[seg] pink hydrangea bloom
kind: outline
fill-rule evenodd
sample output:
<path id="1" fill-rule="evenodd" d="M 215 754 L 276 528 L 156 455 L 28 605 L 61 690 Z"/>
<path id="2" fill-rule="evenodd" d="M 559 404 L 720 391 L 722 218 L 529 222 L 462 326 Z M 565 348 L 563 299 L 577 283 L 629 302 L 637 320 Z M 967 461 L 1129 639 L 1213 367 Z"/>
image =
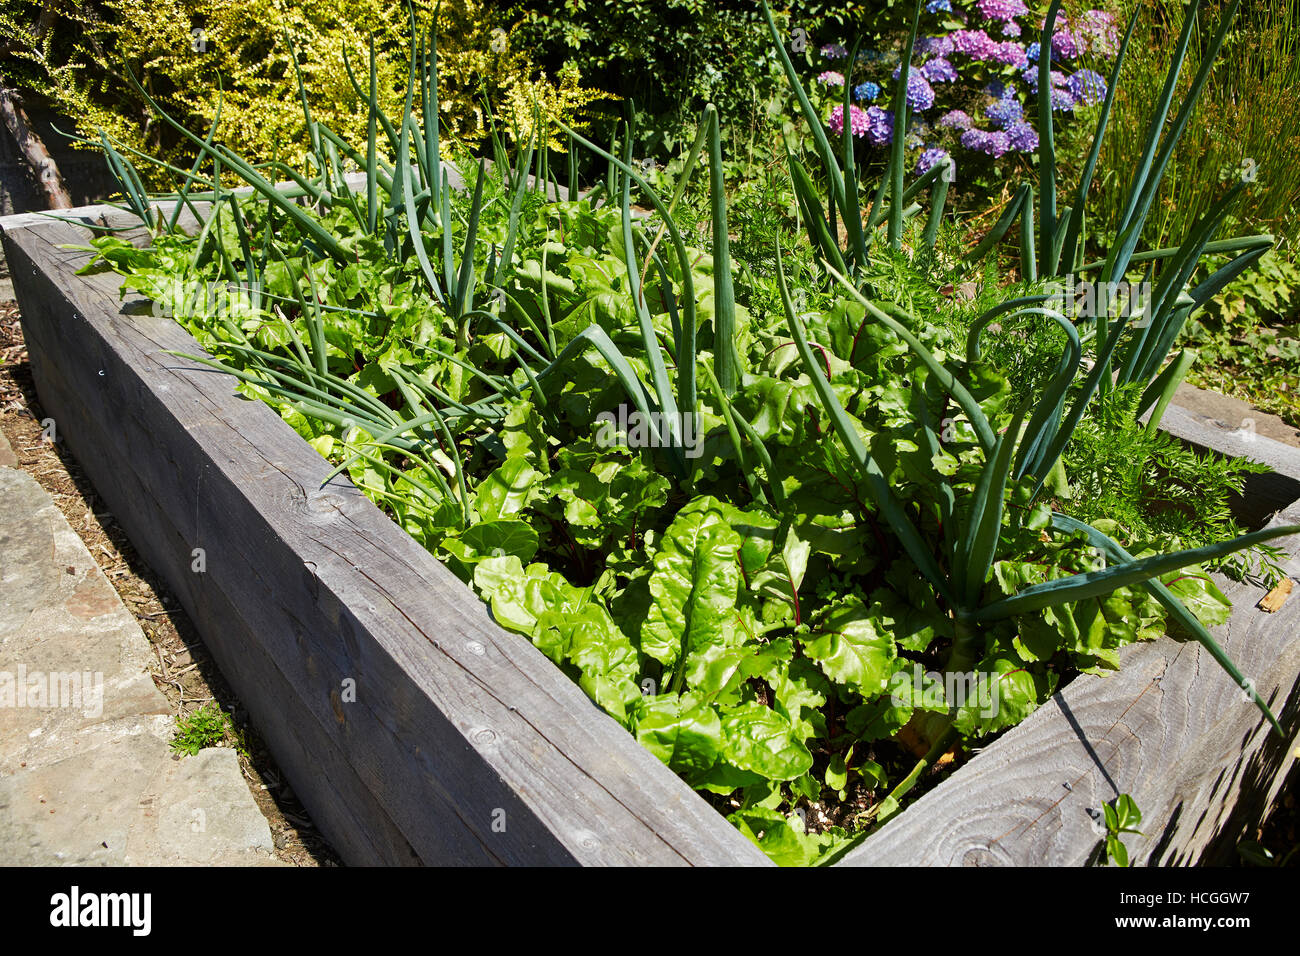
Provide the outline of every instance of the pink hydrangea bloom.
<path id="1" fill-rule="evenodd" d="M 871 125 L 866 112 L 856 106 L 850 106 L 850 125 L 852 134 L 859 137 L 865 136 Z M 837 105 L 832 111 L 827 122 L 830 129 L 839 136 L 843 134 L 843 105 Z"/>

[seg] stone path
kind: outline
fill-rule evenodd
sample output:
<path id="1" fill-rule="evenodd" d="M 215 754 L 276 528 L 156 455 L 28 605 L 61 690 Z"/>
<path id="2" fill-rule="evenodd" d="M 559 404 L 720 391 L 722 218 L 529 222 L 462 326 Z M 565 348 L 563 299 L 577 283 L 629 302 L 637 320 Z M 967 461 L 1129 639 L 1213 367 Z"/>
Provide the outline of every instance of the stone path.
<path id="1" fill-rule="evenodd" d="M 192 757 L 177 757 L 169 747 L 176 725 L 171 706 L 155 686 L 146 666 L 153 656 L 147 639 L 58 507 L 31 476 L 16 469 L 17 459 L 0 433 L 0 865 L 282 865 L 274 858 L 271 832 L 244 779 L 234 749 L 209 748 Z"/>

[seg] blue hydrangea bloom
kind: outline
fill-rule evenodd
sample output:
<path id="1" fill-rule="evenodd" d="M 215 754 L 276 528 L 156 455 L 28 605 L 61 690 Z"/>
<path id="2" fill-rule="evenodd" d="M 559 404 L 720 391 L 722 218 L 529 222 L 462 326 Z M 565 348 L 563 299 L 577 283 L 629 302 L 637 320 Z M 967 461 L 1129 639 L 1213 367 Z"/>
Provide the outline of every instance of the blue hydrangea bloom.
<path id="1" fill-rule="evenodd" d="M 919 112 L 927 110 L 933 106 L 935 99 L 935 94 L 927 79 L 918 72 L 909 72 L 908 80 L 907 101 L 910 108 Z"/>
<path id="2" fill-rule="evenodd" d="M 853 94 L 855 98 L 860 101 L 873 101 L 880 93 L 880 89 L 879 85 L 871 81 L 865 81 L 854 87 Z"/>
<path id="3" fill-rule="evenodd" d="M 1026 56 L 1031 63 L 1035 62 L 1038 60 L 1040 53 L 1040 41 L 1034 41 L 1027 46 L 1026 51 Z"/>
<path id="4" fill-rule="evenodd" d="M 925 7 L 929 13 L 946 12 L 951 12 L 952 8 L 950 0 L 929 0 Z"/>
<path id="5" fill-rule="evenodd" d="M 1066 87 L 1075 100 L 1084 105 L 1090 105 L 1104 99 L 1107 91 L 1107 86 L 1105 78 L 1095 71 L 1083 68 L 1071 76 L 1066 82 Z"/>
<path id="6" fill-rule="evenodd" d="M 985 115 L 1003 129 L 1008 129 L 1010 125 L 1023 119 L 1023 107 L 1019 100 L 1013 97 L 1002 97 L 985 108 Z"/>
<path id="7" fill-rule="evenodd" d="M 1039 144 L 1039 139 L 1036 129 L 1029 123 L 1022 120 L 1009 124 L 1005 130 L 1010 144 L 1013 149 L 1022 152 L 1030 153 L 1036 150 Z"/>

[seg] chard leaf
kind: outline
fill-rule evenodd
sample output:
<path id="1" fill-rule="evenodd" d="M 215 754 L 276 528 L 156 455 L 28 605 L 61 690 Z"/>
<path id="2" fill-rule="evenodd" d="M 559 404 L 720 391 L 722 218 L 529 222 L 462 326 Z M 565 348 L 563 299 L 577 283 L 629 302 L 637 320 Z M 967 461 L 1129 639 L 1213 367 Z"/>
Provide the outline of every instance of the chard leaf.
<path id="1" fill-rule="evenodd" d="M 812 765 L 813 759 L 808 749 L 796 738 L 794 728 L 787 720 L 775 711 L 756 702 L 748 702 L 732 708 L 722 716 L 722 724 L 725 735 L 727 759 L 738 768 L 755 772 L 770 780 L 779 781 L 792 780 L 806 773 Z"/>
<path id="2" fill-rule="evenodd" d="M 866 697 L 874 696 L 884 689 L 893 670 L 897 653 L 892 635 L 857 597 L 850 596 L 821 615 L 804 641 L 804 650 L 808 657 L 816 660 L 829 678 Z"/>
<path id="3" fill-rule="evenodd" d="M 645 698 L 635 719 L 634 731 L 638 741 L 674 771 L 684 775 L 695 776 L 708 770 L 716 764 L 725 747 L 722 725 L 716 710 L 697 695 L 688 693 L 682 695 L 666 694 Z"/>
<path id="4" fill-rule="evenodd" d="M 1164 575 L 1160 580 L 1206 628 L 1225 624 L 1231 616 L 1232 604 L 1204 570 L 1197 565 Z"/>
<path id="5" fill-rule="evenodd" d="M 510 458 L 486 477 L 478 486 L 475 499 L 475 507 L 483 521 L 507 517 L 521 511 L 535 494 L 540 475 L 523 457 Z"/>
<path id="6" fill-rule="evenodd" d="M 742 544 L 740 536 L 732 529 L 715 499 L 703 497 L 682 510 L 666 531 L 653 558 L 654 569 L 648 582 L 652 601 L 640 634 L 642 652 L 671 667 L 686 653 L 712 645 L 728 645 L 734 642 L 732 614 L 741 580 L 736 556 Z"/>

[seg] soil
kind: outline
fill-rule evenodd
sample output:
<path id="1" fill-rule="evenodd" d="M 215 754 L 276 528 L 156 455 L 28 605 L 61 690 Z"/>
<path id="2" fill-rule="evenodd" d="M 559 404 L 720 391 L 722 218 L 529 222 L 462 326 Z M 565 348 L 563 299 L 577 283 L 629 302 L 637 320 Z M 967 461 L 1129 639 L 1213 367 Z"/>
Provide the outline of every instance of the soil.
<path id="1" fill-rule="evenodd" d="M 33 476 L 50 495 L 83 540 L 154 648 L 156 663 L 151 669 L 154 682 L 181 717 L 213 701 L 231 718 L 236 731 L 220 744 L 237 750 L 243 775 L 257 804 L 269 823 L 278 860 L 297 866 L 338 866 L 342 862 L 313 824 L 212 659 L 195 628 L 164 582 L 140 557 L 64 444 L 43 440 L 42 420 L 46 418 L 34 390 L 16 302 L 0 302 L 0 428 L 19 459 L 19 467 Z"/>

